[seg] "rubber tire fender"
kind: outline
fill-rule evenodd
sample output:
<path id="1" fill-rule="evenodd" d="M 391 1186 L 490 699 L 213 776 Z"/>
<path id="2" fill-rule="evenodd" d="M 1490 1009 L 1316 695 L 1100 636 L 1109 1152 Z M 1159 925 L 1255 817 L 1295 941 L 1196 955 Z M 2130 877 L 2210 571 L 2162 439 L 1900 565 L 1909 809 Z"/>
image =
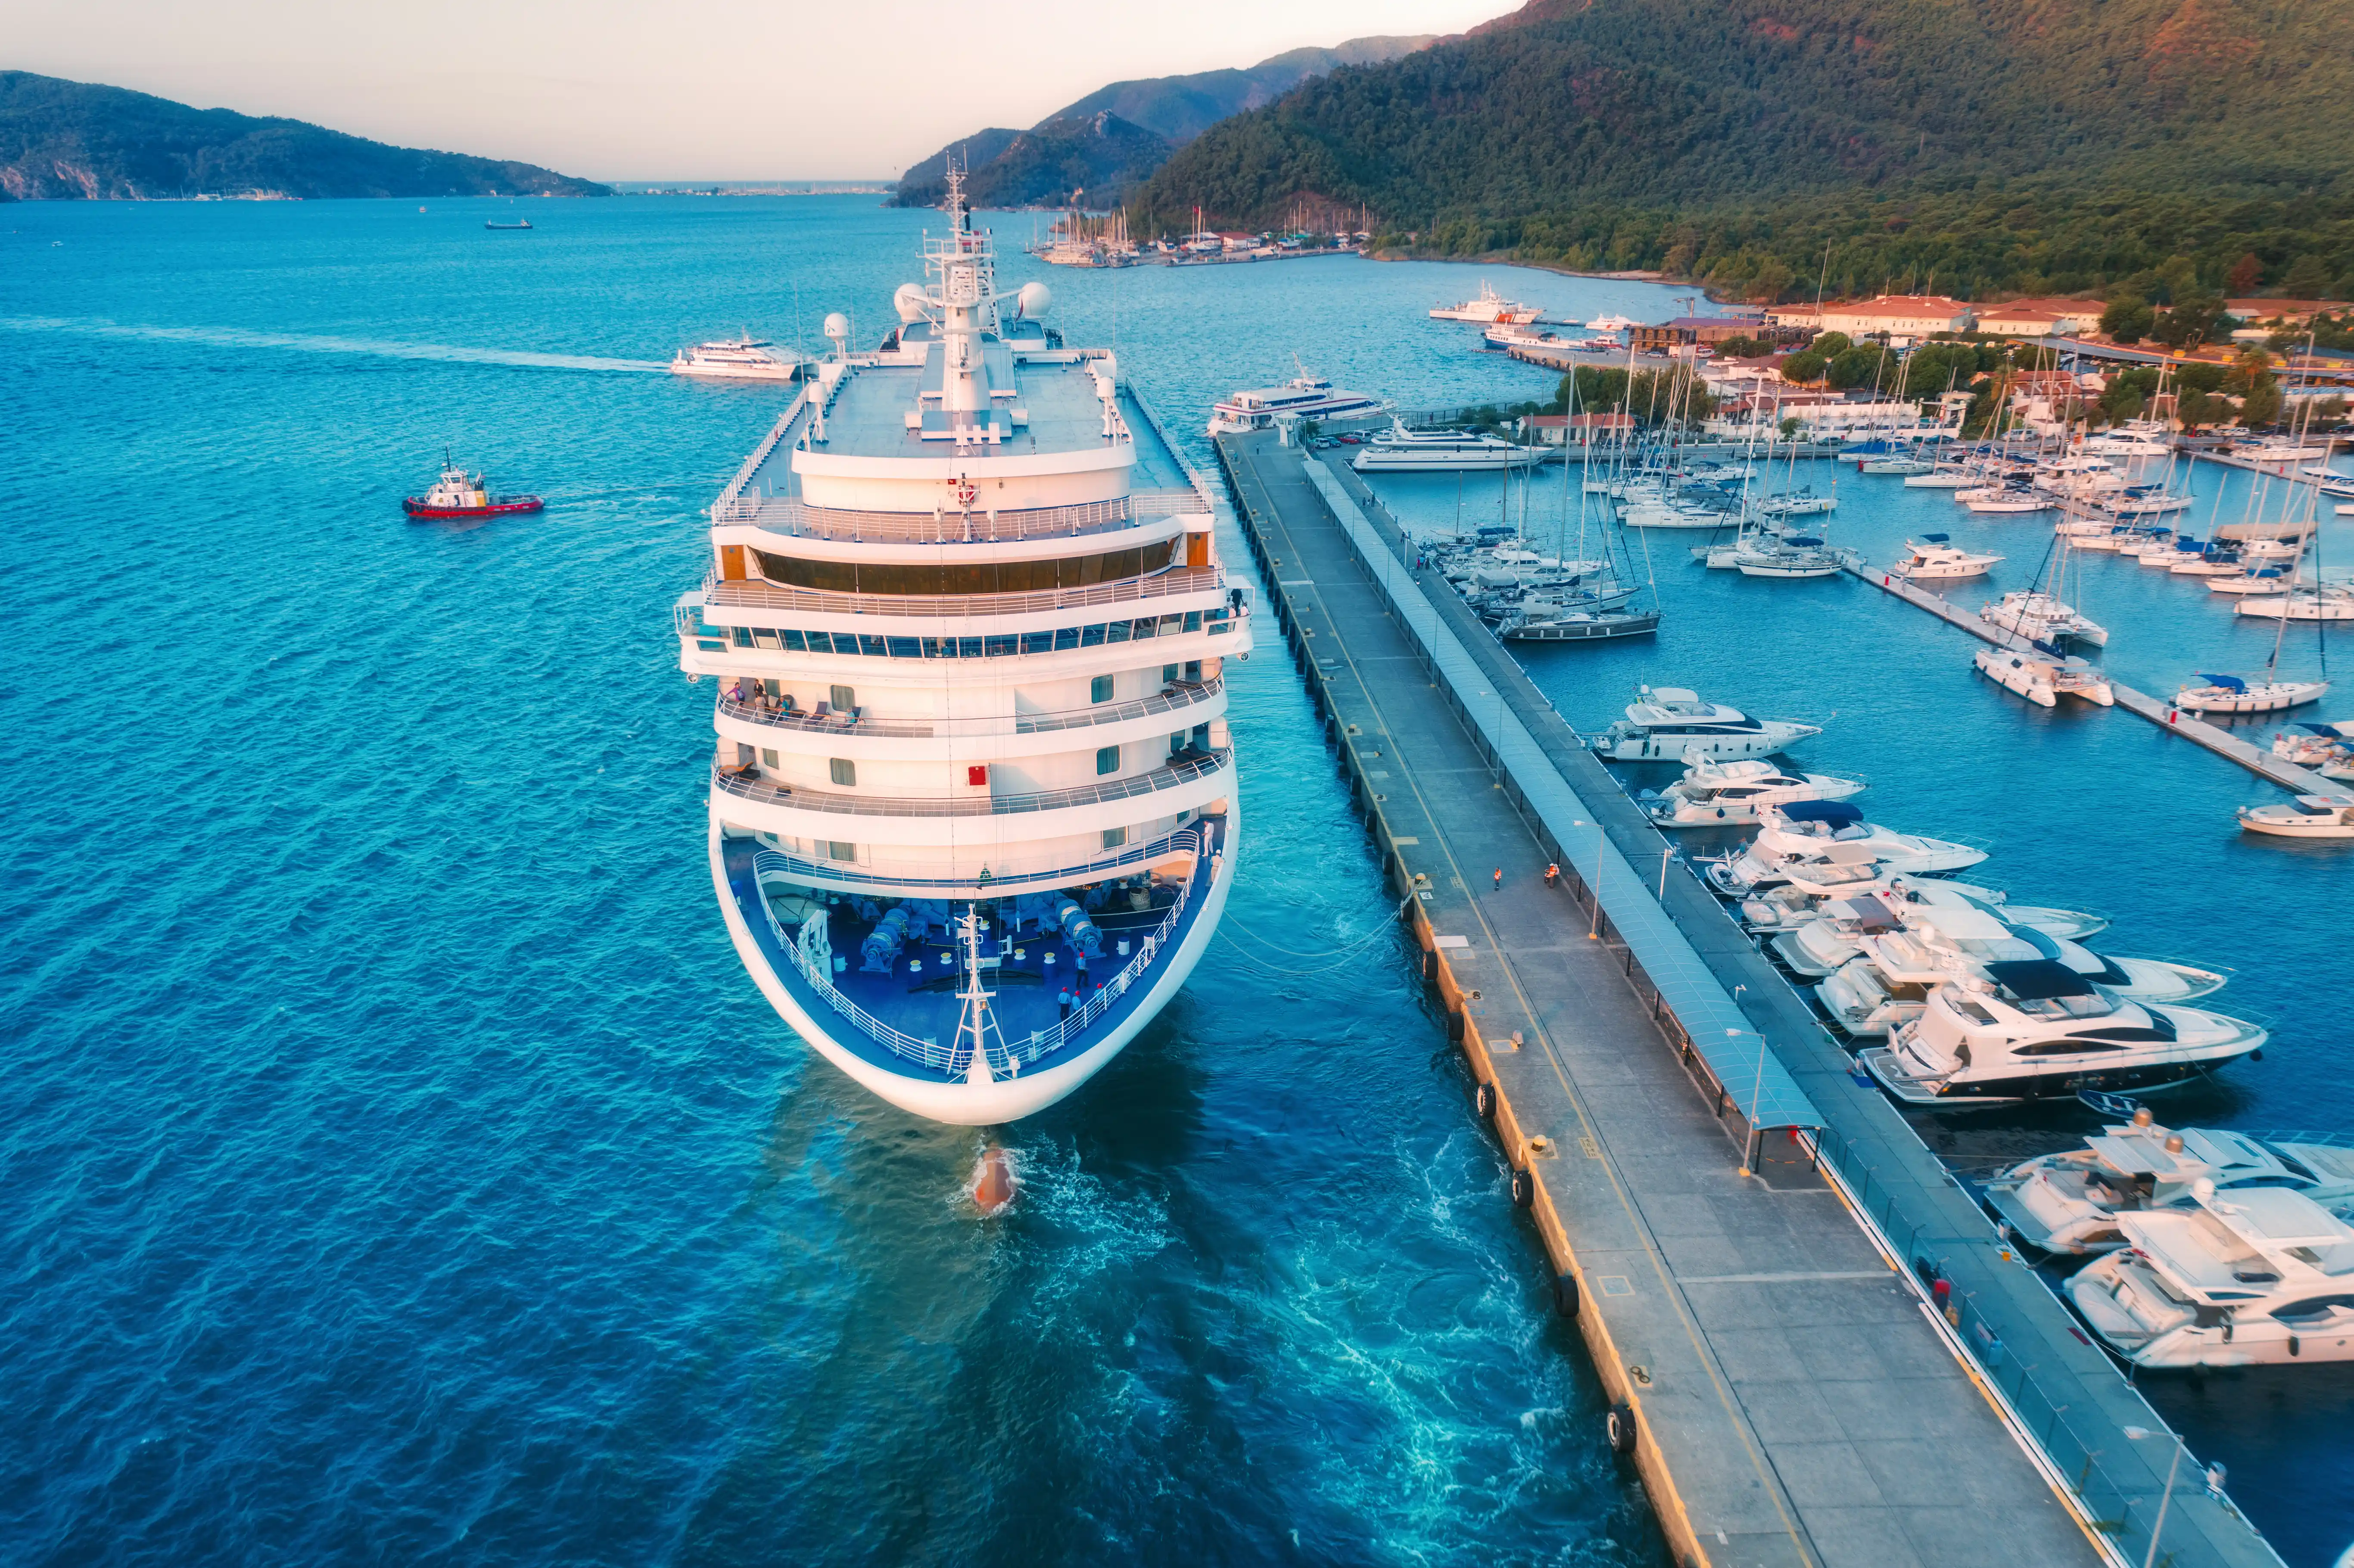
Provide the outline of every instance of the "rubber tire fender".
<path id="1" fill-rule="evenodd" d="M 1624 1456 L 1633 1453 L 1638 1438 L 1637 1419 L 1631 1404 L 1622 1403 L 1611 1406 L 1606 1415 L 1604 1435 L 1613 1454 Z"/>
<path id="2" fill-rule="evenodd" d="M 1559 1316 L 1574 1319 L 1578 1316 L 1581 1305 L 1579 1278 L 1575 1274 L 1560 1274 L 1555 1277 L 1553 1283 L 1555 1308 Z"/>
<path id="3" fill-rule="evenodd" d="M 1475 1084 L 1475 1108 L 1479 1118 L 1484 1121 L 1493 1122 L 1497 1114 L 1499 1102 L 1496 1089 L 1493 1084 L 1488 1081 L 1480 1081 Z"/>
<path id="4" fill-rule="evenodd" d="M 1511 1196 L 1515 1208 L 1528 1209 L 1532 1206 L 1535 1186 L 1533 1173 L 1524 1169 L 1514 1169 L 1511 1177 Z"/>

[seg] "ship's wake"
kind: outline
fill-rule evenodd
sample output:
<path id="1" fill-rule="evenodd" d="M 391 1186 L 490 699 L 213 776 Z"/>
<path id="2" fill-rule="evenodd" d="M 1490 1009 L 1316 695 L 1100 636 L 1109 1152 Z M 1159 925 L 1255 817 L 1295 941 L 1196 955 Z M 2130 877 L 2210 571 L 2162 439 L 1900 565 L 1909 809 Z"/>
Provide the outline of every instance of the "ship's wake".
<path id="1" fill-rule="evenodd" d="M 669 366 L 662 362 L 404 342 L 345 336 L 273 333 L 234 328 L 152 325 L 119 323 L 97 318 L 0 317 L 0 328 L 16 331 L 63 333 L 110 338 L 187 343 L 223 347 L 272 349 L 308 353 L 372 355 L 415 360 L 610 373 L 664 373 Z"/>

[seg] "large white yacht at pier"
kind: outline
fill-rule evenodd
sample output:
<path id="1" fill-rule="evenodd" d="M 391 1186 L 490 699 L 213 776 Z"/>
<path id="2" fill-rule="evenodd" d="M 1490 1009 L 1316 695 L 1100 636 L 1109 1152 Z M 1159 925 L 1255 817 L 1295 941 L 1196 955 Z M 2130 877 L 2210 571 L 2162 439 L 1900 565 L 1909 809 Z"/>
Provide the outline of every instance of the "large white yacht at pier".
<path id="1" fill-rule="evenodd" d="M 1172 998 L 1211 939 L 1231 885 L 1240 821 L 1223 665 L 1250 648 L 1246 599 L 1218 561 L 1211 507 L 1143 417 L 1108 353 L 1064 347 L 1038 319 L 1051 302 L 1044 284 L 998 291 L 990 235 L 970 228 L 953 176 L 947 233 L 925 241 L 926 282 L 897 291 L 898 329 L 878 352 L 850 352 L 843 318 L 827 319 L 833 348 L 712 511 L 710 576 L 676 607 L 683 668 L 719 683 L 708 812 L 708 857 L 726 927 L 749 973 L 781 1016 L 828 1061 L 890 1103 L 939 1122 L 1006 1123 L 1055 1103 L 1100 1070 Z"/>

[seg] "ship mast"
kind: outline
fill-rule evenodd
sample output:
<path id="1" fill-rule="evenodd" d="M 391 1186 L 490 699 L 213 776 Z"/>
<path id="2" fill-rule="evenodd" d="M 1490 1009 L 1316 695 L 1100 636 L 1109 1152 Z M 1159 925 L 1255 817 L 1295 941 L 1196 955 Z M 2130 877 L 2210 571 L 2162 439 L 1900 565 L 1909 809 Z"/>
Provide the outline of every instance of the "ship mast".
<path id="1" fill-rule="evenodd" d="M 981 989 L 979 945 L 980 918 L 976 906 L 969 905 L 967 913 L 958 919 L 964 948 L 966 987 L 960 994 L 962 1008 L 950 1061 L 960 1053 L 970 1052 L 966 1074 L 969 1082 L 979 1086 L 993 1081 L 988 1053 L 990 1038 L 995 1036 L 999 1054 L 1006 1055 L 1006 1047 L 988 1001 L 995 993 Z"/>

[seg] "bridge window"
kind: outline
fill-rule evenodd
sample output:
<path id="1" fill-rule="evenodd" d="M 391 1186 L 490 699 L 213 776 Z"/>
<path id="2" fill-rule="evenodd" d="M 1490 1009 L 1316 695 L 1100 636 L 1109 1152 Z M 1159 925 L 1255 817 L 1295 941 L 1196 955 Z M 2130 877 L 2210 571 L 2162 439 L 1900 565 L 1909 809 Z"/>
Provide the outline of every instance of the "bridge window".
<path id="1" fill-rule="evenodd" d="M 956 595 L 1057 590 L 1115 582 L 1160 571 L 1172 564 L 1174 540 L 1095 555 L 1028 561 L 990 561 L 963 564 L 882 564 L 805 559 L 756 550 L 762 577 L 770 581 L 815 590 L 893 595 Z"/>

